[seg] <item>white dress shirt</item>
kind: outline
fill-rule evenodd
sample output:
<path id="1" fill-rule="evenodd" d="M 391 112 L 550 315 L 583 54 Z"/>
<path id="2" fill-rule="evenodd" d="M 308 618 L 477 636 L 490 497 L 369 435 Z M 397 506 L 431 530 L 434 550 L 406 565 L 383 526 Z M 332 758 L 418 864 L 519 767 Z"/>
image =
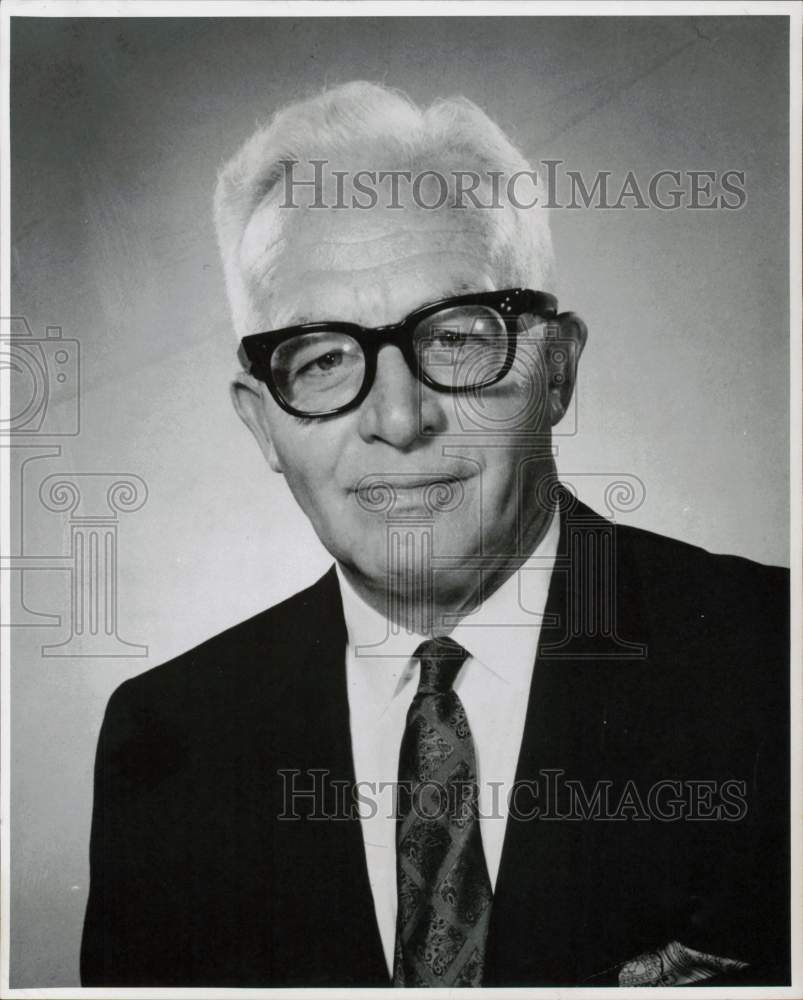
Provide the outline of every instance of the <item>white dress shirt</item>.
<path id="1" fill-rule="evenodd" d="M 530 558 L 474 612 L 463 619 L 450 636 L 470 653 L 453 686 L 463 703 L 474 740 L 477 763 L 481 836 L 491 885 L 495 888 L 507 819 L 508 795 L 514 783 L 541 624 L 559 539 L 559 519 L 554 515 L 546 534 Z M 397 908 L 393 784 L 397 781 L 399 752 L 409 706 L 417 688 L 419 665 L 411 656 L 424 637 L 394 627 L 358 596 L 337 566 L 348 636 L 346 664 L 352 745 L 356 780 L 361 799 L 361 823 L 369 876 L 378 925 L 388 969 L 392 973 Z"/>

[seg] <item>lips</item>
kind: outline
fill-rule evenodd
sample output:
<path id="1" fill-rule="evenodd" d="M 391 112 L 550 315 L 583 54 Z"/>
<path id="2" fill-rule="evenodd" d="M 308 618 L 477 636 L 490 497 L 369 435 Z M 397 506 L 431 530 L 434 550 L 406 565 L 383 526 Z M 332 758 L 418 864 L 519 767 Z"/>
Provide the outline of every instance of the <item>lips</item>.
<path id="1" fill-rule="evenodd" d="M 378 483 L 392 484 L 396 489 L 419 489 L 438 484 L 449 484 L 465 480 L 466 476 L 439 473 L 435 475 L 418 475 L 412 474 L 408 475 L 396 473 L 385 476 L 371 476 L 366 478 Z M 359 488 L 366 488 L 364 482 Z"/>
<path id="2" fill-rule="evenodd" d="M 361 478 L 351 490 L 356 493 L 362 493 L 378 488 L 391 488 L 398 491 L 423 489 L 440 485 L 448 486 L 456 483 L 465 481 L 469 476 L 465 474 L 439 472 L 433 473 L 421 473 L 417 472 L 405 473 L 396 471 L 385 473 L 370 473 Z"/>
<path id="3" fill-rule="evenodd" d="M 395 472 L 386 474 L 371 473 L 359 481 L 353 491 L 360 506 L 370 513 L 387 513 L 395 509 L 415 507 L 424 509 L 428 513 L 444 512 L 455 509 L 462 503 L 464 492 L 463 483 L 469 476 L 450 473 L 403 473 Z"/>

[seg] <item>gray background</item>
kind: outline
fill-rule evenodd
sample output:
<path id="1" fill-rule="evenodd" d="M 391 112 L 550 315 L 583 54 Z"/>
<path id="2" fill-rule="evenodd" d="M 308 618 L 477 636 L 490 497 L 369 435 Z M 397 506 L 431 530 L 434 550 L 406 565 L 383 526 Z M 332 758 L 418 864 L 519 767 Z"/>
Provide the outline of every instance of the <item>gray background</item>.
<path id="1" fill-rule="evenodd" d="M 558 437 L 560 470 L 598 507 L 599 485 L 623 473 L 641 479 L 647 499 L 625 520 L 720 551 L 734 552 L 765 562 L 788 563 L 787 19 L 753 18 L 516 18 L 161 20 L 12 19 L 12 265 L 14 314 L 26 316 L 37 337 L 52 323 L 81 345 L 81 433 L 60 441 L 62 454 L 32 462 L 13 494 L 25 507 L 24 550 L 58 556 L 67 550 L 66 517 L 44 510 L 37 496 L 40 479 L 53 472 L 132 472 L 146 480 L 150 496 L 141 511 L 120 517 L 119 635 L 149 647 L 147 659 L 44 658 L 40 648 L 67 635 L 68 579 L 63 571 L 25 574 L 27 606 L 63 616 L 63 628 L 15 629 L 12 681 L 12 986 L 66 986 L 78 983 L 78 950 L 86 889 L 93 749 L 106 700 L 117 684 L 302 587 L 330 562 L 230 407 L 227 384 L 236 364 L 209 214 L 216 169 L 238 144 L 281 103 L 353 77 L 383 80 L 422 102 L 460 93 L 479 103 L 532 159 L 559 158 L 590 177 L 596 170 L 635 171 L 643 185 L 659 169 L 745 170 L 748 201 L 742 211 L 556 211 L 552 217 L 562 306 L 583 314 L 591 330 L 578 387 L 577 434 Z M 74 401 L 68 391 L 51 400 L 51 417 L 72 412 Z"/>

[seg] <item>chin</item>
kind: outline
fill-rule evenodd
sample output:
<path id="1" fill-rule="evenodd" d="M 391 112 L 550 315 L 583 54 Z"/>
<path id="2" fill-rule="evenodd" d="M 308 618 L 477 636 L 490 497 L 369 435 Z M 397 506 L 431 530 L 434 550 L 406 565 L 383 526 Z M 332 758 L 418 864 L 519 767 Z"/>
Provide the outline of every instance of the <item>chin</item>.
<path id="1" fill-rule="evenodd" d="M 482 550 L 482 536 L 479 530 L 468 530 L 466 511 L 462 510 L 437 515 L 432 519 L 411 517 L 389 522 L 384 516 L 364 517 L 338 545 L 331 536 L 325 546 L 339 562 L 378 587 L 386 586 L 394 592 L 414 586 L 419 587 L 432 571 L 448 568 L 451 574 L 470 576 L 472 571 L 460 572 L 461 561 L 475 558 Z"/>

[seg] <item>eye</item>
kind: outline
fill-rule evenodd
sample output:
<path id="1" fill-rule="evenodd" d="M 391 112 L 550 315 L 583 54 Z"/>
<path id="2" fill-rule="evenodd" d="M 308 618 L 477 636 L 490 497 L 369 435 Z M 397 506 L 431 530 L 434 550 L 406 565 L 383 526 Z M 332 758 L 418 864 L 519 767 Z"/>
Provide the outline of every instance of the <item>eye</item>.
<path id="1" fill-rule="evenodd" d="M 466 342 L 467 337 L 466 333 L 460 330 L 435 327 L 432 331 L 431 338 L 433 342 L 446 347 L 453 346 L 459 346 Z"/>
<path id="2" fill-rule="evenodd" d="M 316 370 L 326 372 L 338 367 L 343 363 L 343 351 L 330 351 L 322 355 L 305 364 L 299 368 L 298 374 L 301 375 L 312 373 Z"/>

